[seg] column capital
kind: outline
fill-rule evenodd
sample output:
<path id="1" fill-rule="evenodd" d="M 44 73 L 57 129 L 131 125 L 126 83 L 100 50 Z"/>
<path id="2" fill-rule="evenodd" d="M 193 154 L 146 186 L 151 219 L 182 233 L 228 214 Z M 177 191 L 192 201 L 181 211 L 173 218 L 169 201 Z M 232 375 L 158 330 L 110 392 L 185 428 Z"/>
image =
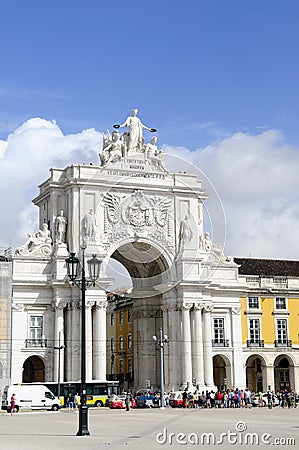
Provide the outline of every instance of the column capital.
<path id="1" fill-rule="evenodd" d="M 179 307 L 181 311 L 189 310 L 193 307 L 193 303 L 189 302 L 182 302 Z"/>
<path id="2" fill-rule="evenodd" d="M 86 301 L 85 306 L 87 309 L 90 309 L 94 306 L 95 302 L 93 301 Z"/>
<path id="3" fill-rule="evenodd" d="M 105 300 L 101 301 L 96 301 L 95 304 L 95 309 L 98 310 L 106 310 L 107 308 L 108 302 Z"/>
<path id="4" fill-rule="evenodd" d="M 214 307 L 212 304 L 204 304 L 203 307 L 203 312 L 206 313 L 211 313 L 213 311 Z"/>
<path id="5" fill-rule="evenodd" d="M 199 303 L 195 303 L 194 306 L 194 310 L 199 311 L 203 310 L 204 309 L 204 305 Z"/>
<path id="6" fill-rule="evenodd" d="M 231 311 L 233 315 L 237 315 L 240 314 L 241 310 L 241 308 L 239 307 L 234 307 L 230 309 L 232 310 Z"/>
<path id="7" fill-rule="evenodd" d="M 64 310 L 67 305 L 67 303 L 66 301 L 59 298 L 55 298 L 52 303 L 52 308 L 54 311 L 59 310 Z"/>

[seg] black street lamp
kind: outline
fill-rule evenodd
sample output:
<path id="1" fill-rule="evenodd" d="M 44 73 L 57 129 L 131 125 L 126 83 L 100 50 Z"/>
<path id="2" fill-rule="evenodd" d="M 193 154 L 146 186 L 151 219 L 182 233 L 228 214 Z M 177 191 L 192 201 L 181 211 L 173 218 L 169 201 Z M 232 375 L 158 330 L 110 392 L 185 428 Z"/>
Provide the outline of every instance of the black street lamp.
<path id="1" fill-rule="evenodd" d="M 76 436 L 83 436 L 90 435 L 88 428 L 88 408 L 86 404 L 86 338 L 85 303 L 85 291 L 90 286 L 95 286 L 95 283 L 99 276 L 100 266 L 102 261 L 98 259 L 95 254 L 87 263 L 89 271 L 89 278 L 86 280 L 85 271 L 85 251 L 87 247 L 85 242 L 81 245 L 82 255 L 82 260 L 81 264 L 75 253 L 70 253 L 69 257 L 66 261 L 68 277 L 72 283 L 78 287 L 81 291 L 82 314 L 81 319 L 81 397 L 79 411 L 79 428 Z M 79 268 L 81 265 L 81 278 Z"/>
<path id="2" fill-rule="evenodd" d="M 169 342 L 167 335 L 163 335 L 162 328 L 160 328 L 160 333 L 159 338 L 158 340 L 157 336 L 153 336 L 153 341 L 157 342 L 159 344 L 160 350 L 160 387 L 161 391 L 160 400 L 160 409 L 164 409 L 164 405 L 165 401 L 164 399 L 165 395 L 164 390 L 164 344 Z"/>
<path id="3" fill-rule="evenodd" d="M 58 346 L 54 346 L 54 349 L 57 350 L 58 350 L 58 381 L 57 379 L 58 385 L 58 399 L 60 399 L 60 390 L 61 392 L 60 386 L 61 382 L 60 377 L 60 372 L 61 360 L 61 356 L 60 354 L 61 350 L 65 348 L 65 345 L 61 345 L 61 333 L 59 330 L 59 339 Z"/>

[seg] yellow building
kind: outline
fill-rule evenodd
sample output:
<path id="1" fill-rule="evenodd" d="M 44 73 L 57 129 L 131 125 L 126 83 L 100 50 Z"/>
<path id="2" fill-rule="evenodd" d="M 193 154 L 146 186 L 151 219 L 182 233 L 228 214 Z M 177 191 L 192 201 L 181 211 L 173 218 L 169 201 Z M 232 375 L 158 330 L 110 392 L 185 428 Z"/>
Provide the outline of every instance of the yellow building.
<path id="1" fill-rule="evenodd" d="M 120 381 L 120 387 L 126 390 L 132 388 L 134 379 L 134 345 L 133 338 L 134 334 L 133 321 L 133 301 L 125 294 L 118 294 L 114 293 L 107 296 L 108 300 L 107 327 L 107 379 L 112 379 Z"/>
<path id="2" fill-rule="evenodd" d="M 257 391 L 291 389 L 299 390 L 299 261 L 241 258 L 233 259 L 239 266 L 240 281 L 244 281 L 245 289 L 241 301 L 241 317 L 244 370 L 246 370 L 246 381 L 248 388 Z"/>

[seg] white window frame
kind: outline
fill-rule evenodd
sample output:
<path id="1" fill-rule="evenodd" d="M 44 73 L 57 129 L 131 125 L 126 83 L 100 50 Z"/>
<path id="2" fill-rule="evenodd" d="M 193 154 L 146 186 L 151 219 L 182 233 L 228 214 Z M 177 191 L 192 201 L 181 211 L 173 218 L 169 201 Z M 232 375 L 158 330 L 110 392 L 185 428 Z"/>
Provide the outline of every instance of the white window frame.
<path id="1" fill-rule="evenodd" d="M 248 337 L 249 341 L 253 343 L 258 343 L 260 340 L 261 342 L 261 321 L 260 319 L 255 317 L 252 317 L 248 319 Z M 253 330 L 255 335 L 256 335 L 255 330 L 258 330 L 258 338 L 254 337 L 251 336 L 251 330 Z M 255 322 L 255 324 L 258 324 L 258 327 L 255 327 L 251 329 L 251 322 Z"/>
<path id="2" fill-rule="evenodd" d="M 218 343 L 224 343 L 225 341 L 225 318 L 223 317 L 213 317 L 213 331 L 214 341 Z M 222 327 L 215 327 L 215 321 L 222 321 Z M 222 337 L 219 338 L 219 331 L 221 332 L 222 330 Z M 218 332 L 218 337 L 216 337 L 216 329 Z"/>
<path id="3" fill-rule="evenodd" d="M 275 311 L 286 311 L 288 309 L 287 306 L 287 298 L 285 297 L 275 297 L 274 299 L 275 303 L 274 307 Z M 278 300 L 282 300 L 283 298 L 285 307 L 283 308 L 277 307 L 277 302 Z"/>
<path id="4" fill-rule="evenodd" d="M 260 309 L 260 298 L 256 296 L 249 296 L 248 299 L 248 310 Z M 257 306 L 250 306 L 250 299 L 257 299 Z"/>
<path id="5" fill-rule="evenodd" d="M 29 340 L 34 341 L 42 341 L 43 339 L 43 316 L 41 315 L 30 315 L 29 318 Z M 40 325 L 36 324 L 37 325 L 32 324 L 32 320 L 33 318 L 35 322 L 37 320 L 35 319 L 40 319 L 41 323 Z"/>
<path id="6" fill-rule="evenodd" d="M 276 339 L 279 343 L 283 343 L 288 341 L 289 339 L 289 328 L 288 319 L 284 317 L 280 318 L 277 318 L 276 321 Z M 287 337 L 280 339 L 279 336 L 279 331 L 280 329 L 283 330 L 283 328 L 279 328 L 279 322 L 282 322 L 283 320 L 286 324 L 286 328 L 285 329 L 286 331 L 285 336 Z"/>

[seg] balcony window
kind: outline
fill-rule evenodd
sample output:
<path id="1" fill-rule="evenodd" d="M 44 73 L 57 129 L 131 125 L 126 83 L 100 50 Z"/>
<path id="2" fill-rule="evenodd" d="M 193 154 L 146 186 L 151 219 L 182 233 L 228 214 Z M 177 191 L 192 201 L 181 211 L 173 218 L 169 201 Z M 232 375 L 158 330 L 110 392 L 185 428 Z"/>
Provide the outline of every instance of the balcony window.
<path id="1" fill-rule="evenodd" d="M 30 316 L 30 328 L 29 332 L 30 338 L 26 341 L 30 341 L 30 346 L 39 347 L 44 346 L 42 345 L 43 325 L 43 317 L 41 316 Z"/>
<path id="2" fill-rule="evenodd" d="M 260 320 L 258 319 L 250 319 L 249 322 L 249 337 L 251 342 L 258 342 L 260 339 Z"/>
<path id="3" fill-rule="evenodd" d="M 132 349 L 132 335 L 130 334 L 128 334 L 128 349 Z"/>
<path id="4" fill-rule="evenodd" d="M 247 341 L 247 347 L 264 347 L 264 341 L 260 339 L 260 333 L 261 335 L 260 328 L 260 320 L 258 319 L 249 319 L 249 338 Z"/>
<path id="5" fill-rule="evenodd" d="M 212 345 L 215 346 L 228 346 L 226 345 L 227 341 L 225 340 L 224 325 L 224 318 L 215 318 L 213 319 L 214 327 L 214 338 L 212 342 Z"/>
<path id="6" fill-rule="evenodd" d="M 277 325 L 277 337 L 276 344 L 283 344 L 288 342 L 288 334 L 287 323 L 287 319 L 277 319 L 276 323 Z"/>
<path id="7" fill-rule="evenodd" d="M 215 318 L 214 321 L 214 340 L 216 341 L 220 341 L 224 339 L 224 319 L 222 318 Z"/>
<path id="8" fill-rule="evenodd" d="M 115 352 L 115 338 L 112 337 L 110 341 L 110 348 L 112 352 Z"/>
<path id="9" fill-rule="evenodd" d="M 115 316 L 113 312 L 110 317 L 110 325 L 113 326 L 115 325 Z"/>
<path id="10" fill-rule="evenodd" d="M 128 316 L 127 315 L 128 319 L 128 323 L 130 323 L 132 320 L 132 310 L 129 308 L 127 312 Z"/>
<path id="11" fill-rule="evenodd" d="M 123 351 L 124 344 L 123 337 L 124 336 L 120 336 L 119 339 L 119 351 Z"/>
<path id="12" fill-rule="evenodd" d="M 132 358 L 129 358 L 128 361 L 128 373 L 132 373 L 133 369 Z"/>

